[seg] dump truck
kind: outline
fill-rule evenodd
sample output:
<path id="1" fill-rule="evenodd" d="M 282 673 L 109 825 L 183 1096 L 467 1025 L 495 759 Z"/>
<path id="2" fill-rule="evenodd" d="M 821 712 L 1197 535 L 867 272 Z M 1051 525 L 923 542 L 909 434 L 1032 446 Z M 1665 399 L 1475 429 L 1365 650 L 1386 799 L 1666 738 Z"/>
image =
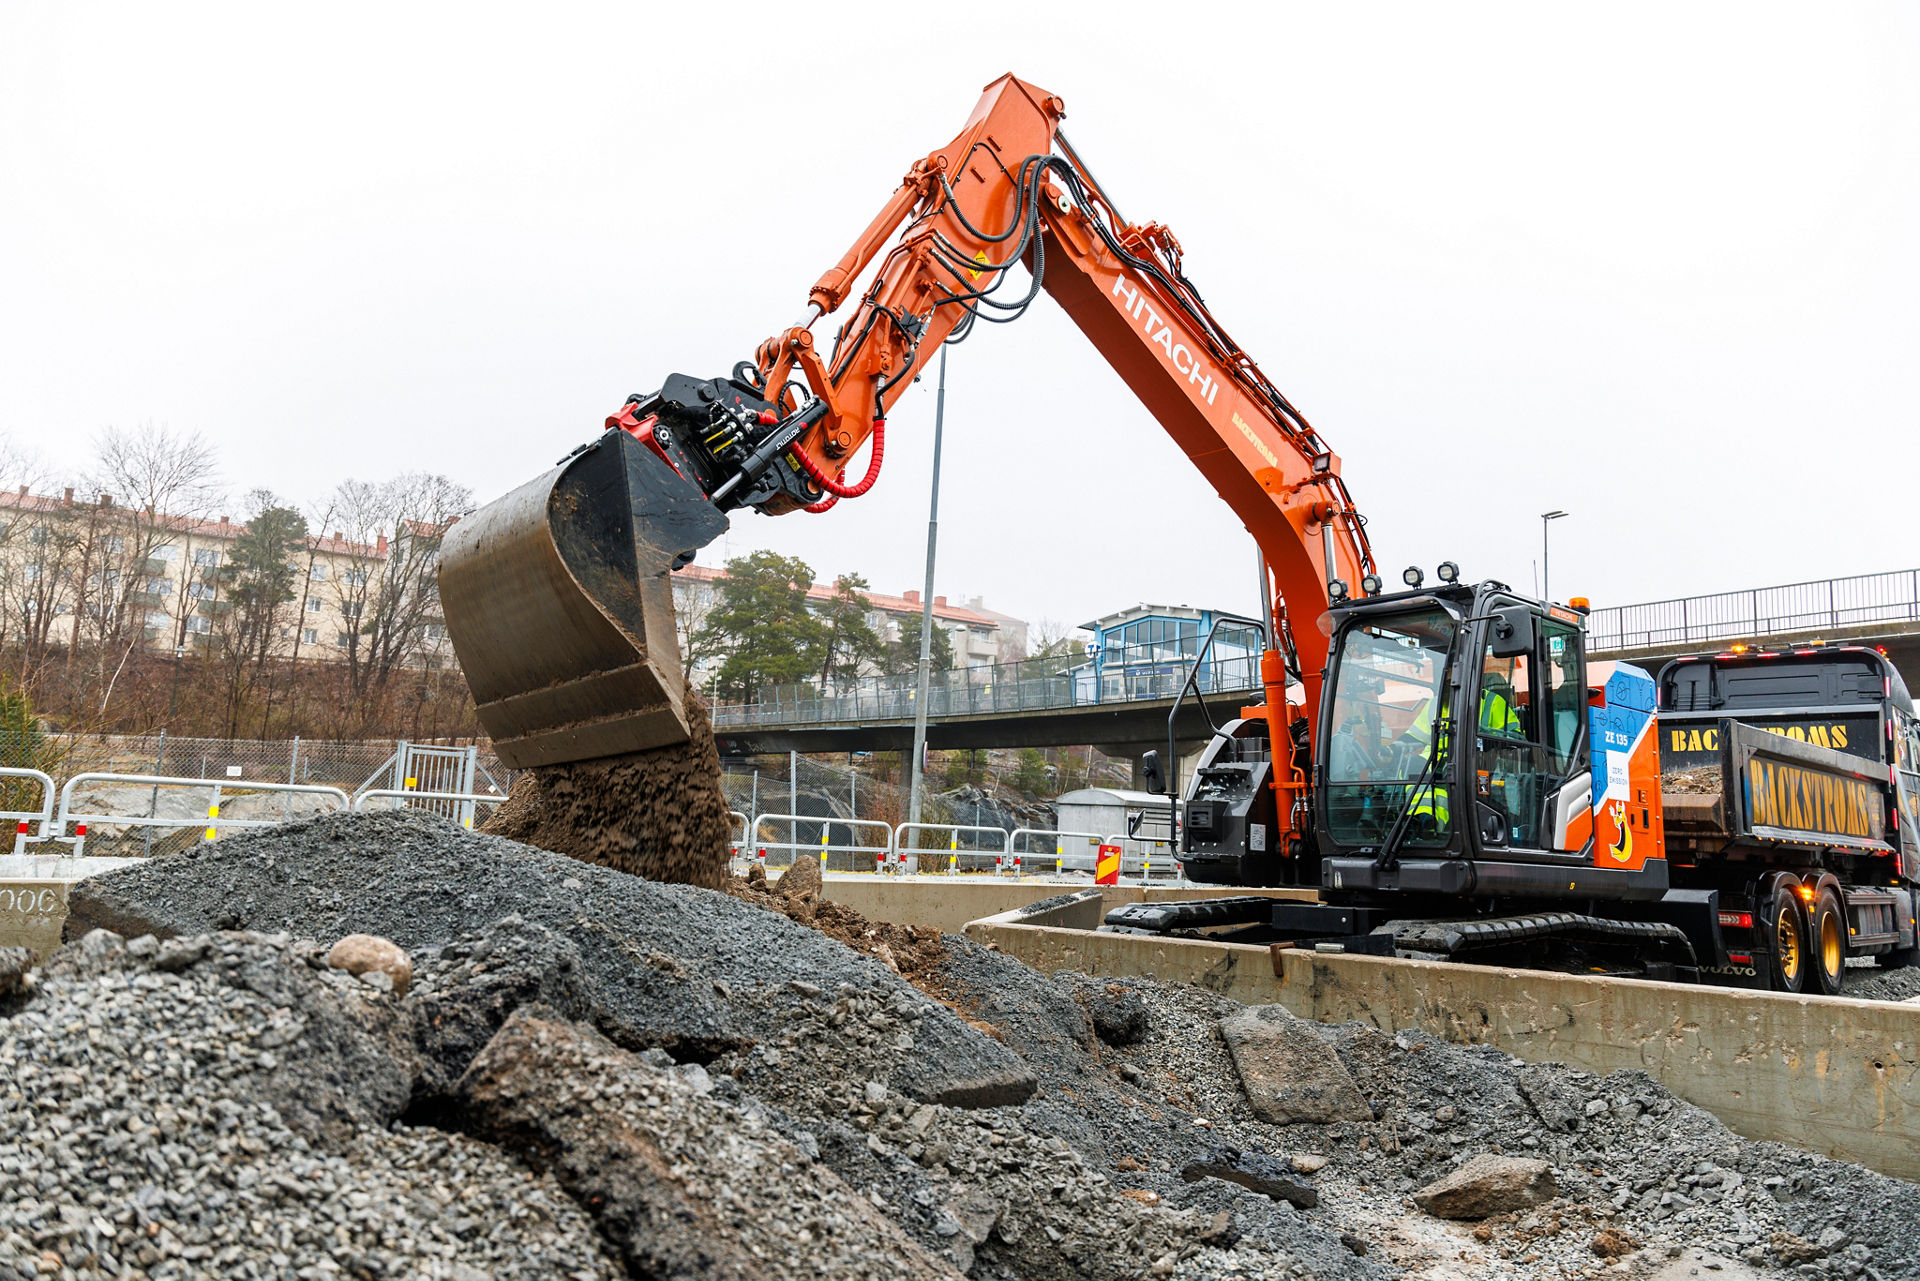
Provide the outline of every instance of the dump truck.
<path id="1" fill-rule="evenodd" d="M 1916 825 L 1920 733 L 1908 689 L 1888 657 L 1870 645 L 1829 643 L 1774 650 L 1736 650 L 1674 659 L 1658 676 L 1658 735 L 1668 853 L 1674 884 L 1715 893 L 1724 952 L 1708 970 L 1717 977 L 1753 979 L 1789 991 L 1842 992 L 1847 957 L 1871 957 L 1883 965 L 1906 965 L 1916 960 L 1914 906 L 1920 871 L 1920 832 Z"/>

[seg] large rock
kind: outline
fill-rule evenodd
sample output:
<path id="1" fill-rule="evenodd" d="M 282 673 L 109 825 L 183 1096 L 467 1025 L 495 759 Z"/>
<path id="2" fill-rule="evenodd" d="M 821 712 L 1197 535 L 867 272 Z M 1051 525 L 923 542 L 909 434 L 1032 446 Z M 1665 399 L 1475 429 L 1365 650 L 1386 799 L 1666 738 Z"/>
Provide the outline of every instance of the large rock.
<path id="1" fill-rule="evenodd" d="M 355 976 L 384 975 L 384 982 L 378 985 L 396 996 L 405 997 L 414 975 L 411 959 L 405 951 L 389 940 L 366 934 L 350 934 L 336 941 L 326 954 L 327 965 Z"/>
<path id="2" fill-rule="evenodd" d="M 1250 1008 L 1221 1021 L 1220 1027 L 1253 1110 L 1260 1119 L 1279 1125 L 1373 1120 L 1372 1109 L 1331 1047 L 1305 1022 L 1277 1004 Z"/>
<path id="3" fill-rule="evenodd" d="M 1302 1209 L 1312 1208 L 1318 1204 L 1317 1192 L 1310 1183 L 1296 1176 L 1294 1162 L 1262 1153 L 1245 1151 L 1231 1147 L 1220 1147 L 1209 1151 L 1203 1158 L 1186 1163 L 1181 1170 L 1181 1177 L 1190 1183 L 1209 1176 L 1235 1183 L 1277 1200 L 1284 1200 Z"/>
<path id="4" fill-rule="evenodd" d="M 702 1070 L 658 1068 L 536 1005 L 517 1009 L 459 1082 L 468 1125 L 554 1177 L 590 1212 L 633 1276 L 751 1281 L 824 1276 L 958 1280 L 960 1274 L 944 1261 L 931 1257 L 860 1194 L 756 1118 L 712 1096 L 712 1084 Z"/>
<path id="5" fill-rule="evenodd" d="M 447 1092 L 518 1007 L 539 1004 L 570 1020 L 600 1022 L 604 1015 L 593 1001 L 582 972 L 580 952 L 572 941 L 514 915 L 424 954 L 413 999 L 407 1002 L 422 1063 L 417 1095 L 432 1101 Z"/>
<path id="6" fill-rule="evenodd" d="M 1537 1159 L 1500 1156 L 1482 1153 L 1449 1174 L 1412 1194 L 1418 1208 L 1436 1217 L 1450 1219 L 1478 1219 L 1544 1204 L 1559 1193 L 1548 1163 Z"/>
<path id="7" fill-rule="evenodd" d="M 818 856 L 810 854 L 797 854 L 791 865 L 780 877 L 774 891 L 783 898 L 792 898 L 804 894 L 820 895 L 823 888 L 823 874 Z"/>

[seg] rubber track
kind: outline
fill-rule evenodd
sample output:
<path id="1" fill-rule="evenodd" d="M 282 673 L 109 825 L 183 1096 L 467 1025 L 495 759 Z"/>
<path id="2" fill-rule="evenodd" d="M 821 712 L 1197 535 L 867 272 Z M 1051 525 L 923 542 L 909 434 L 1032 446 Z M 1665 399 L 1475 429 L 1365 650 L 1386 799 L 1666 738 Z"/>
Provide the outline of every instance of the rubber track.
<path id="1" fill-rule="evenodd" d="M 1691 943 L 1682 929 L 1667 922 L 1623 921 L 1565 912 L 1545 912 L 1518 916 L 1450 921 L 1390 921 L 1375 931 L 1393 934 L 1397 948 L 1447 954 L 1550 938 L 1643 947 L 1672 948 L 1683 952 L 1689 965 L 1698 963 Z"/>

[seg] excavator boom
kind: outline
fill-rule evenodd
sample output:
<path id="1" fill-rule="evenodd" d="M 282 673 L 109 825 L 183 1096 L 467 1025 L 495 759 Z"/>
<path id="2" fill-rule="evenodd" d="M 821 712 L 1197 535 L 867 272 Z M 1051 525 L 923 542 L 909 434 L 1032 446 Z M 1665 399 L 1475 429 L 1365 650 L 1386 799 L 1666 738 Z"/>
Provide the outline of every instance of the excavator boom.
<path id="1" fill-rule="evenodd" d="M 1218 323 L 1183 270 L 1180 244 L 1164 226 L 1129 224 L 1060 131 L 1061 99 L 1009 75 L 991 83 L 954 141 L 913 164 L 894 194 L 845 255 L 810 290 L 805 315 L 718 379 L 672 374 L 655 392 L 630 397 L 592 446 L 456 527 L 443 548 L 442 591 L 450 633 L 488 727 L 508 765 L 560 762 L 667 744 L 687 735 L 668 574 L 726 527 L 721 513 L 748 505 L 768 514 L 823 511 L 868 491 L 883 465 L 887 411 L 941 344 L 966 338 L 976 323 L 1014 319 L 1044 288 L 1069 314 L 1245 524 L 1264 555 L 1270 647 L 1262 669 L 1274 742 L 1290 742 L 1297 712 L 1284 699 L 1288 677 L 1304 680 L 1313 707 L 1328 643 L 1320 624 L 1330 601 L 1380 590 L 1361 521 L 1340 478 L 1338 457 Z M 1294 792 L 1282 814 L 1304 814 L 1305 779 L 1297 773 L 1275 785 Z M 815 325 L 847 309 L 827 353 L 815 345 Z M 1028 285 L 1016 298 L 1002 292 L 1018 264 Z M 869 448 L 861 481 L 848 481 L 849 463 Z"/>

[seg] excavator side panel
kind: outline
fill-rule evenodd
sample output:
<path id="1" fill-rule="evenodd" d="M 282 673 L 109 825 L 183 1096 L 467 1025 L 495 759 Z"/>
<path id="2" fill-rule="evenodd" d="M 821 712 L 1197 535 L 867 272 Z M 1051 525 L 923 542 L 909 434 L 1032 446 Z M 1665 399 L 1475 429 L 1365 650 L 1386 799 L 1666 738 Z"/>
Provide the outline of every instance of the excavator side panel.
<path id="1" fill-rule="evenodd" d="M 695 487 L 624 431 L 614 430 L 549 472 L 479 510 L 450 529 L 441 550 L 440 591 L 451 640 L 470 684 L 481 721 L 504 765 L 520 768 L 626 753 L 685 741 L 689 735 L 683 703 L 684 686 L 670 579 L 670 569 L 725 530 L 728 522 Z"/>

